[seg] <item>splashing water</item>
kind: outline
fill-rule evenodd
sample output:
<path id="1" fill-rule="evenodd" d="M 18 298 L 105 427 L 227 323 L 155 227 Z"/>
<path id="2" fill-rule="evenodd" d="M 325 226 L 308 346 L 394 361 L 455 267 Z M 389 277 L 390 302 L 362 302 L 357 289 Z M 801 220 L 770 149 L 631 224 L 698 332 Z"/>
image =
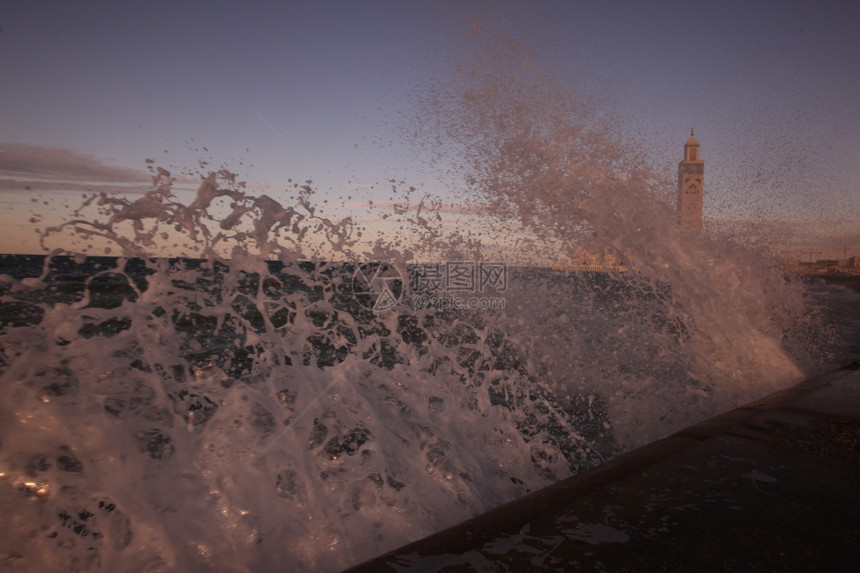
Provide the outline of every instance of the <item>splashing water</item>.
<path id="1" fill-rule="evenodd" d="M 437 226 L 441 202 L 400 202 L 394 212 L 420 244 L 383 236 L 367 245 L 352 219 L 329 220 L 314 212 L 311 185 L 296 186 L 295 205 L 249 192 L 227 170 L 207 175 L 189 204 L 177 200 L 169 172 L 154 168 L 154 189 L 140 199 L 98 194 L 88 199 L 73 219 L 43 233 L 45 248 L 63 237 L 110 240 L 120 251 L 117 260 L 76 256 L 62 249 L 50 253 L 34 273 L 22 267 L 1 277 L 3 313 L 0 469 L 4 563 L 12 570 L 197 571 L 338 570 L 517 497 L 693 422 L 797 380 L 818 358 L 799 352 L 816 326 L 801 286 L 786 281 L 779 270 L 727 242 L 682 233 L 660 191 L 666 184 L 651 174 L 636 152 L 590 104 L 572 98 L 544 74 L 516 76 L 488 67 L 430 92 L 421 129 L 457 147 L 466 200 L 483 205 L 483 236 Z M 539 262 L 598 251 L 626 261 L 637 270 L 626 275 L 567 275 L 536 265 L 503 265 L 505 282 L 492 284 L 504 307 L 490 310 L 403 304 L 414 286 L 408 270 L 420 251 L 425 260 L 454 262 L 477 273 L 499 261 L 481 256 L 488 238 L 507 236 L 522 258 Z M 185 249 L 183 259 L 154 258 L 167 242 Z M 446 268 L 422 263 L 419 275 Z"/>
<path id="2" fill-rule="evenodd" d="M 262 571 L 287 564 L 310 570 L 335 569 L 438 529 L 593 464 L 615 452 L 607 421 L 596 396 L 554 396 L 547 383 L 532 373 L 502 332 L 478 312 L 433 309 L 374 312 L 362 304 L 355 265 L 298 259 L 306 239 L 313 249 L 322 234 L 338 254 L 350 254 L 351 221 L 332 222 L 315 217 L 304 188 L 297 207 L 285 207 L 270 197 L 246 195 L 229 172 L 209 175 L 189 206 L 174 201 L 169 173 L 159 170 L 152 192 L 135 201 L 106 195 L 92 199 L 104 222 L 82 217 L 47 231 L 44 238 L 73 229 L 76 235 L 98 234 L 119 244 L 127 259 L 47 256 L 37 278 L 5 277 L 8 323 L 3 336 L 3 436 L 3 506 L 12 509 L 8 538 L 22 567 L 125 570 L 224 567 Z M 178 228 L 207 254 L 206 258 L 152 259 L 141 246 L 157 240 L 162 224 Z M 229 197 L 230 211 L 216 219 L 209 210 L 218 197 Z M 394 265 L 405 262 L 395 250 L 375 246 Z M 215 254 L 229 235 L 231 259 Z"/>
<path id="3" fill-rule="evenodd" d="M 509 246 L 521 257 L 536 261 L 564 262 L 598 254 L 598 259 L 622 262 L 636 270 L 622 280 L 577 277 L 549 282 L 530 281 L 521 284 L 533 302 L 510 308 L 501 319 L 503 331 L 527 333 L 518 350 L 538 358 L 546 372 L 562 374 L 563 380 L 551 380 L 559 391 L 595 392 L 607 401 L 615 437 L 624 448 L 635 447 L 675 429 L 802 378 L 802 373 L 820 368 L 828 345 L 836 345 L 800 284 L 789 282 L 774 260 L 739 247 L 732 239 L 704 236 L 682 230 L 672 201 L 675 187 L 647 164 L 644 144 L 622 134 L 619 123 L 595 97 L 573 95 L 578 88 L 563 82 L 564 74 L 539 64 L 524 46 L 510 35 L 488 36 L 473 64 L 432 85 L 422 97 L 422 112 L 412 126 L 421 153 L 443 164 L 468 184 L 462 199 L 482 206 L 483 219 L 493 221 L 488 234 L 514 238 Z"/>

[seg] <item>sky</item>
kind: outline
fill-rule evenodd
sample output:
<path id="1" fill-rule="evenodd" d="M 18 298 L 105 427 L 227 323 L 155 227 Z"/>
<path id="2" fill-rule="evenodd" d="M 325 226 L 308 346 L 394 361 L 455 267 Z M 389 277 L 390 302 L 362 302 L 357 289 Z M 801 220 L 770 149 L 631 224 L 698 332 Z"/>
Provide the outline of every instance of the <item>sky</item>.
<path id="1" fill-rule="evenodd" d="M 74 207 L 87 178 L 123 182 L 127 192 L 141 191 L 148 160 L 173 171 L 196 174 L 202 162 L 232 170 L 251 183 L 269 190 L 285 189 L 288 180 L 314 180 L 322 199 L 345 200 L 360 189 L 371 199 L 380 183 L 394 177 L 444 195 L 444 183 L 418 168 L 402 129 L 426 83 L 470 56 L 469 25 L 491 15 L 522 34 L 541 56 L 558 64 L 557 69 L 606 96 L 628 130 L 644 140 L 656 164 L 674 172 L 692 127 L 701 144 L 706 167 L 705 217 L 717 222 L 764 221 L 796 229 L 794 251 L 860 252 L 860 35 L 856 34 L 860 3 L 845 1 L 667 1 L 601 0 L 474 2 L 403 0 L 252 2 L 209 1 L 128 3 L 112 1 L 56 2 L 5 0 L 0 11 L 0 252 L 38 252 L 34 231 Z M 21 185 L 22 169 L 73 182 L 64 186 Z"/>

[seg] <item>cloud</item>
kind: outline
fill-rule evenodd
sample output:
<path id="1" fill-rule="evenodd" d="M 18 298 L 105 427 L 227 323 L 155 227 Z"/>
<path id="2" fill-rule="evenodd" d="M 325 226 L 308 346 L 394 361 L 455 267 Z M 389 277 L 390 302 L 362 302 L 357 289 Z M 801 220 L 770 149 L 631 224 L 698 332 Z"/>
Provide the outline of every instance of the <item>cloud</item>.
<path id="1" fill-rule="evenodd" d="M 90 154 L 77 152 L 67 148 L 57 147 L 49 147 L 21 144 L 0 143 L 0 176 L 7 177 L 45 179 L 60 181 L 79 182 L 141 183 L 151 181 L 151 175 L 141 170 L 110 165 Z"/>

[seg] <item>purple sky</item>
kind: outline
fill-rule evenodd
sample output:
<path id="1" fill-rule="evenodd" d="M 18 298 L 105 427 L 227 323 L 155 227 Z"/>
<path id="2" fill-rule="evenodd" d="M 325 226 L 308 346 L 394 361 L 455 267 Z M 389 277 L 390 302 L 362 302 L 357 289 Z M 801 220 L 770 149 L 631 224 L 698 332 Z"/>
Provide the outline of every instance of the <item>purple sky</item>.
<path id="1" fill-rule="evenodd" d="M 402 154 L 399 127 L 422 85 L 452 61 L 469 56 L 460 3 L 399 0 L 242 3 L 225 1 L 128 3 L 112 1 L 54 2 L 7 0 L 0 5 L 0 143 L 64 148 L 114 166 L 144 169 L 147 157 L 166 167 L 195 169 L 200 159 L 230 168 L 251 181 L 283 188 L 287 179 L 312 179 L 334 198 L 349 195 L 351 186 L 410 176 L 410 166 Z M 675 169 L 691 126 L 695 126 L 706 164 L 706 217 L 843 218 L 857 230 L 860 213 L 860 39 L 860 3 L 841 1 L 660 2 L 592 0 L 584 1 L 469 3 L 472 14 L 498 13 L 511 25 L 538 31 L 540 56 L 561 62 L 565 71 L 610 94 L 629 129 L 643 135 L 657 163 Z M 8 210 L 28 199 L 7 189 L 0 197 L 0 208 Z M 423 174 L 414 183 L 434 187 Z"/>

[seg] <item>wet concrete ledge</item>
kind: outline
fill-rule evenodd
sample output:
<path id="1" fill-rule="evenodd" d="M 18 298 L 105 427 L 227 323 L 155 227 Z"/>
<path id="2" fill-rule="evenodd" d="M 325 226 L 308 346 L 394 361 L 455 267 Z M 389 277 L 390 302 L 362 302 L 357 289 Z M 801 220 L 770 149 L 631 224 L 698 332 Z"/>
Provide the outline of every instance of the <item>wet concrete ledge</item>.
<path id="1" fill-rule="evenodd" d="M 859 360 L 710 419 L 628 453 L 598 467 L 511 502 L 469 520 L 354 567 L 348 572 L 417 571 L 840 571 L 856 570 L 860 561 L 860 364 Z"/>

